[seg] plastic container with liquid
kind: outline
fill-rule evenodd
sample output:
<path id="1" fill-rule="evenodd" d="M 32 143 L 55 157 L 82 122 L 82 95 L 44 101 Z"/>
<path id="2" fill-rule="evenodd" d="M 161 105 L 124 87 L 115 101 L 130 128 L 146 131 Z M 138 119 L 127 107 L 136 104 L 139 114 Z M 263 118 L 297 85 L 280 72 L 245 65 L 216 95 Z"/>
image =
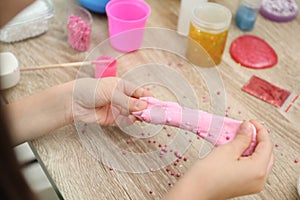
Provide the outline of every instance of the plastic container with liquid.
<path id="1" fill-rule="evenodd" d="M 186 53 L 186 57 L 193 63 L 199 65 L 199 63 L 203 63 L 204 60 L 207 60 L 216 65 L 220 64 L 226 43 L 232 16 L 231 11 L 224 6 L 216 3 L 207 2 L 201 4 L 193 10 L 192 15 L 190 26 L 189 37 L 190 39 L 188 43 Z M 206 55 L 201 52 L 201 46 L 207 53 Z M 203 56 L 207 56 L 207 58 L 203 58 Z"/>
<path id="2" fill-rule="evenodd" d="M 0 41 L 9 43 L 10 42 L 15 42 L 34 37 L 46 32 L 48 29 L 48 22 L 50 18 L 54 15 L 54 6 L 52 0 L 37 0 L 23 10 L 3 27 L 0 31 Z"/>
<path id="3" fill-rule="evenodd" d="M 235 21 L 238 28 L 244 31 L 251 31 L 254 27 L 256 21 L 257 15 L 261 5 L 261 0 L 242 0 L 236 14 Z"/>

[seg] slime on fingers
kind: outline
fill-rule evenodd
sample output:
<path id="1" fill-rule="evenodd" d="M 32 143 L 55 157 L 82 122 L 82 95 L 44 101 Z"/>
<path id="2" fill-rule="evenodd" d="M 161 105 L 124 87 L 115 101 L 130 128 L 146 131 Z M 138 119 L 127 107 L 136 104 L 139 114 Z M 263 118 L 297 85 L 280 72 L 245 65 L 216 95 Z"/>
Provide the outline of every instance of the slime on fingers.
<path id="1" fill-rule="evenodd" d="M 164 124 L 176 127 L 193 132 L 200 137 L 217 146 L 228 143 L 234 139 L 240 126 L 243 122 L 237 120 L 226 117 L 219 116 L 208 113 L 201 110 L 197 110 L 184 107 L 175 102 L 169 102 L 161 101 L 152 97 L 142 97 L 141 100 L 147 101 L 148 105 L 147 108 L 141 111 L 131 113 L 141 120 L 149 123 L 156 124 Z M 256 131 L 255 127 L 251 124 L 253 128 L 252 139 L 248 149 L 241 155 L 248 156 L 252 154 L 256 146 Z"/>

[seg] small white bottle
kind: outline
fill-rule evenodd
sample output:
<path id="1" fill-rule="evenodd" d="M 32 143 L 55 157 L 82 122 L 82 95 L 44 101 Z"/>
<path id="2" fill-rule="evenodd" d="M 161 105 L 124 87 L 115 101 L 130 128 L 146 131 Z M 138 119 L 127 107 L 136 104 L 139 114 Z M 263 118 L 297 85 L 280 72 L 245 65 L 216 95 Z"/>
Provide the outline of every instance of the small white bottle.
<path id="1" fill-rule="evenodd" d="M 187 36 L 189 32 L 190 22 L 191 17 L 193 8 L 197 7 L 200 3 L 207 2 L 207 0 L 181 0 L 181 4 L 180 9 L 178 20 L 177 31 L 179 34 Z"/>

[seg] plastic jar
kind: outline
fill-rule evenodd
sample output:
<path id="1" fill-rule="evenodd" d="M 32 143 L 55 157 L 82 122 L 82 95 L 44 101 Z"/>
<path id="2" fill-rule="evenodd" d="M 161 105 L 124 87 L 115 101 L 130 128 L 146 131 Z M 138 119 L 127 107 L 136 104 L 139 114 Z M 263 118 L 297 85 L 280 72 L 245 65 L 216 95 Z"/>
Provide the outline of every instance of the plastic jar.
<path id="1" fill-rule="evenodd" d="M 215 3 L 208 2 L 201 4 L 193 10 L 192 15 L 189 34 L 190 41 L 188 42 L 186 54 L 187 58 L 195 64 L 203 63 L 202 61 L 206 59 L 208 60 L 212 60 L 215 65 L 218 65 L 221 61 L 224 50 L 226 43 L 228 33 L 231 22 L 232 15 L 229 9 L 219 4 Z M 200 51 L 201 53 L 199 55 L 199 46 L 200 44 L 207 53 L 206 55 L 202 53 L 201 48 Z M 209 56 L 209 58 L 203 58 L 203 56 Z"/>
<path id="2" fill-rule="evenodd" d="M 251 31 L 253 28 L 256 21 L 257 16 L 259 9 L 261 5 L 261 0 L 242 0 L 236 14 L 235 20 L 237 27 L 244 31 Z"/>

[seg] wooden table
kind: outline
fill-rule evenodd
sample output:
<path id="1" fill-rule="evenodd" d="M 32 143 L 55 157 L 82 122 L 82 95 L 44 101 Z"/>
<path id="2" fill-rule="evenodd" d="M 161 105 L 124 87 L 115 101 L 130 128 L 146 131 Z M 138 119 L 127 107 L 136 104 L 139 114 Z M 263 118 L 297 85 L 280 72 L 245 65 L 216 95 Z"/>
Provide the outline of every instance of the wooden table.
<path id="1" fill-rule="evenodd" d="M 229 46 L 232 41 L 245 33 L 241 31 L 232 23 L 222 63 L 217 67 L 224 84 L 224 104 L 226 109 L 230 108 L 228 113 L 230 117 L 238 119 L 249 119 L 253 118 L 264 122 L 272 130 L 271 135 L 274 143 L 279 145 L 274 148 L 275 164 L 264 191 L 259 194 L 237 198 L 242 199 L 294 200 L 299 199 L 296 188 L 296 182 L 300 172 L 300 164 L 294 161 L 300 159 L 300 132 L 299 128 L 300 106 L 297 101 L 289 112 L 277 108 L 241 91 L 242 86 L 254 75 L 258 76 L 296 94 L 300 94 L 300 18 L 288 23 L 274 23 L 259 16 L 253 31 L 249 33 L 261 37 L 269 43 L 277 53 L 279 58 L 278 64 L 272 68 L 261 70 L 254 70 L 242 67 L 233 61 L 229 54 Z M 165 166 L 155 172 L 149 168 L 149 172 L 135 174 L 112 170 L 90 155 L 81 143 L 74 125 L 69 125 L 31 142 L 33 146 L 54 183 L 64 199 L 160 199 L 170 188 L 169 184 L 174 184 L 179 178 L 168 173 Z M 56 9 L 55 16 L 50 21 L 48 32 L 36 38 L 12 44 L 1 43 L 1 50 L 13 52 L 20 62 L 20 66 L 24 67 L 80 61 L 84 60 L 89 52 L 78 52 L 72 49 L 66 41 L 67 36 L 65 10 L 72 4 L 76 4 L 76 0 L 68 0 L 64 1 L 54 0 Z M 146 49 L 121 57 L 118 63 L 118 76 L 122 76 L 131 69 L 144 63 L 158 62 L 169 66 L 185 75 L 198 97 L 199 108 L 208 111 L 213 111 L 208 94 L 208 90 L 203 79 L 195 74 L 186 62 L 179 70 L 177 64 L 181 62 L 179 57 L 159 50 Z M 11 102 L 52 86 L 76 79 L 77 68 L 72 69 L 57 69 L 22 72 L 21 80 L 17 86 L 5 91 L 5 98 Z M 158 27 L 176 30 L 180 0 L 146 0 L 152 6 L 152 12 L 147 24 L 148 27 Z M 169 127 L 156 136 L 146 139 L 138 139 L 130 137 L 115 128 L 108 128 L 104 131 L 120 134 L 111 140 L 125 149 L 143 146 L 142 151 L 157 150 L 160 142 L 165 142 L 174 137 L 176 131 Z M 175 173 L 179 172 L 183 175 L 198 157 L 198 153 L 203 141 L 196 138 L 191 147 L 183 154 L 189 159 L 185 161 L 181 160 L 176 167 L 172 162 L 169 167 Z M 108 37 L 106 15 L 93 14 L 93 27 L 91 49 Z M 174 95 L 161 87 L 147 86 L 159 98 L 167 100 L 174 100 Z M 218 0 L 218 2 L 228 7 L 235 13 L 238 5 L 238 0 Z M 172 74 L 165 74 L 166 79 L 172 78 Z M 131 138 L 131 143 L 127 145 L 126 140 Z M 173 83 L 180 88 L 181 83 Z M 207 96 L 207 101 L 203 101 L 203 96 Z M 171 132 L 172 136 L 165 136 Z M 153 143 L 154 139 L 158 143 Z M 153 193 L 149 194 L 150 189 Z"/>

